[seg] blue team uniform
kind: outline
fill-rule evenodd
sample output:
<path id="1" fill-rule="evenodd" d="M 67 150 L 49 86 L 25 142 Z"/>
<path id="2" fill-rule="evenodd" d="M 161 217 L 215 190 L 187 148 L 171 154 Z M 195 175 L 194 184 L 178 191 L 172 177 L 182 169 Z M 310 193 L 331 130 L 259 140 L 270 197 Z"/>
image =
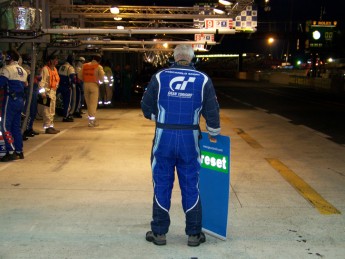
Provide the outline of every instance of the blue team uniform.
<path id="1" fill-rule="evenodd" d="M 6 66 L 1 69 L 0 78 L 0 87 L 4 87 L 4 97 L 2 105 L 1 124 L 1 130 L 4 140 L 7 152 L 13 152 L 11 151 L 22 152 L 23 150 L 23 145 L 21 129 L 21 114 L 23 110 L 24 104 L 24 88 L 27 81 L 27 73 L 17 62 L 13 62 Z"/>
<path id="2" fill-rule="evenodd" d="M 62 65 L 59 69 L 60 82 L 59 85 L 58 91 L 61 92 L 63 100 L 63 116 L 66 118 L 72 116 L 71 112 L 72 104 L 72 100 L 73 88 L 75 88 L 76 80 L 76 73 L 74 67 L 67 62 L 66 63 Z"/>
<path id="3" fill-rule="evenodd" d="M 186 217 L 186 235 L 194 235 L 201 232 L 201 205 L 198 186 L 199 182 L 200 160 L 200 151 L 198 145 L 198 141 L 200 134 L 199 124 L 200 114 L 206 119 L 206 127 L 210 135 L 217 136 L 220 132 L 219 107 L 212 82 L 208 76 L 191 66 L 183 66 L 175 64 L 171 67 L 160 71 L 152 77 L 141 103 L 143 113 L 146 118 L 157 121 L 152 151 L 151 162 L 154 190 L 152 230 L 156 234 L 167 234 L 170 224 L 169 210 L 171 203 L 171 196 L 174 180 L 174 172 L 176 168 L 182 195 L 182 204 Z"/>

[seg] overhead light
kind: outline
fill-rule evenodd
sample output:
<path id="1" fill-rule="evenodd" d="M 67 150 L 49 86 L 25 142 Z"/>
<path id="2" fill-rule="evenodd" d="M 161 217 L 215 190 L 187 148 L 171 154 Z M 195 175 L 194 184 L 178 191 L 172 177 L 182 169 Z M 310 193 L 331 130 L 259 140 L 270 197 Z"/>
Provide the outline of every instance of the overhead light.
<path id="1" fill-rule="evenodd" d="M 119 14 L 120 12 L 119 8 L 114 6 L 113 5 L 110 9 L 110 12 L 113 14 Z"/>
<path id="2" fill-rule="evenodd" d="M 117 26 L 117 29 L 122 30 L 124 29 L 124 26 Z"/>
<path id="3" fill-rule="evenodd" d="M 267 40 L 268 44 L 270 44 L 270 45 L 274 43 L 275 39 L 273 37 L 269 37 Z"/>
<path id="4" fill-rule="evenodd" d="M 219 0 L 218 2 L 223 5 L 230 5 L 233 4 L 229 1 L 223 0 Z"/>
<path id="5" fill-rule="evenodd" d="M 224 11 L 220 9 L 214 8 L 213 11 L 218 14 L 224 14 L 225 12 Z"/>
<path id="6" fill-rule="evenodd" d="M 122 20 L 122 17 L 114 17 L 114 20 L 118 21 Z"/>

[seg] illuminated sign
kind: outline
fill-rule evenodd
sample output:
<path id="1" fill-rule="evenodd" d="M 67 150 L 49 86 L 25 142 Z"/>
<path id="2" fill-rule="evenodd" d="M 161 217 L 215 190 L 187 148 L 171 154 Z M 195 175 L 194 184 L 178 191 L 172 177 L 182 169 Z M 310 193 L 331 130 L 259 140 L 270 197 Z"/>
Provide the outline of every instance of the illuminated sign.
<path id="1" fill-rule="evenodd" d="M 234 27 L 233 19 L 220 19 L 216 18 L 218 19 L 205 19 L 205 28 L 208 29 L 233 29 Z"/>
<path id="2" fill-rule="evenodd" d="M 194 40 L 197 41 L 210 41 L 214 42 L 215 41 L 214 38 L 214 34 L 195 34 Z"/>
<path id="3" fill-rule="evenodd" d="M 331 47 L 334 34 L 334 29 L 337 24 L 337 21 L 307 21 L 306 24 L 306 31 L 308 35 L 308 39 L 306 43 L 306 47 L 315 48 L 320 48 Z"/>
<path id="4" fill-rule="evenodd" d="M 310 25 L 315 26 L 328 26 L 335 27 L 337 25 L 337 21 L 312 21 L 312 24 Z"/>

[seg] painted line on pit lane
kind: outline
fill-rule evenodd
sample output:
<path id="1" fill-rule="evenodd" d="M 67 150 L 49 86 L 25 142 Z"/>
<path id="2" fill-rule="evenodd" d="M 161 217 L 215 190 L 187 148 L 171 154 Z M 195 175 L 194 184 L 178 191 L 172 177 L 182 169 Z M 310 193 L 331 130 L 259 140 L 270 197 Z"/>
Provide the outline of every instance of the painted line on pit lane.
<path id="1" fill-rule="evenodd" d="M 268 163 L 278 172 L 279 172 L 282 177 L 304 198 L 309 202 L 322 214 L 326 215 L 337 214 L 341 214 L 341 212 L 337 209 L 330 203 L 326 200 L 318 193 L 307 183 L 293 171 L 284 164 L 279 160 L 275 158 L 265 158 Z"/>
<path id="2" fill-rule="evenodd" d="M 25 157 L 38 150 L 40 148 L 48 143 L 54 139 L 68 131 L 70 129 L 81 123 L 79 122 L 70 127 L 61 131 L 50 138 L 44 141 L 37 145 L 32 149 L 29 151 L 24 153 L 25 156 L 24 159 L 25 161 Z M 2 171 L 12 165 L 14 164 L 12 163 L 20 162 L 20 160 L 16 160 L 18 161 L 11 161 L 9 162 L 5 165 L 0 167 L 0 171 Z"/>
<path id="3" fill-rule="evenodd" d="M 259 148 L 263 148 L 263 146 L 249 135 L 243 130 L 239 128 L 234 128 L 234 131 L 244 140 L 252 147 L 257 149 Z"/>
<path id="4" fill-rule="evenodd" d="M 257 110 L 268 113 L 268 110 L 255 106 L 252 107 L 255 108 Z"/>
<path id="5" fill-rule="evenodd" d="M 242 104 L 253 108 L 260 111 L 265 112 L 268 114 L 272 115 L 283 120 L 287 122 L 292 122 L 292 120 L 283 116 L 273 113 L 269 113 L 269 111 L 265 109 L 255 106 L 252 105 L 248 103 L 242 101 L 236 98 L 231 97 L 230 95 L 224 94 L 225 97 L 232 99 L 232 100 Z M 318 135 L 325 138 L 331 139 L 331 137 L 330 136 L 323 133 L 315 130 L 304 125 L 299 125 L 299 126 L 309 130 Z"/>
<path id="6" fill-rule="evenodd" d="M 278 114 L 273 113 L 269 113 L 272 115 L 285 121 L 290 122 L 291 122 L 291 120 L 285 117 Z"/>
<path id="7" fill-rule="evenodd" d="M 232 99 L 232 100 L 247 106 L 252 107 L 254 107 L 250 104 L 242 101 L 227 94 L 225 94 L 222 92 L 221 92 L 224 96 L 230 99 Z"/>
<path id="8" fill-rule="evenodd" d="M 308 130 L 322 137 L 326 138 L 330 138 L 332 137 L 328 135 L 321 132 L 315 130 L 309 127 L 302 124 L 298 126 L 302 127 L 304 129 Z"/>

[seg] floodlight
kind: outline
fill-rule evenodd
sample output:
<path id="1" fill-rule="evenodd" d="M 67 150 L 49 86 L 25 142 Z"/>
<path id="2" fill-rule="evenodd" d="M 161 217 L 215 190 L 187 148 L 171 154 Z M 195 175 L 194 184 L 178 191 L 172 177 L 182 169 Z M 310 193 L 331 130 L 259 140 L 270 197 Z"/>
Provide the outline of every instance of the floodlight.
<path id="1" fill-rule="evenodd" d="M 223 5 L 230 5 L 233 4 L 229 1 L 223 0 L 219 0 L 218 2 Z"/>
<path id="2" fill-rule="evenodd" d="M 113 5 L 110 9 L 110 12 L 113 14 L 119 14 L 120 12 L 119 8 L 114 6 Z"/>

